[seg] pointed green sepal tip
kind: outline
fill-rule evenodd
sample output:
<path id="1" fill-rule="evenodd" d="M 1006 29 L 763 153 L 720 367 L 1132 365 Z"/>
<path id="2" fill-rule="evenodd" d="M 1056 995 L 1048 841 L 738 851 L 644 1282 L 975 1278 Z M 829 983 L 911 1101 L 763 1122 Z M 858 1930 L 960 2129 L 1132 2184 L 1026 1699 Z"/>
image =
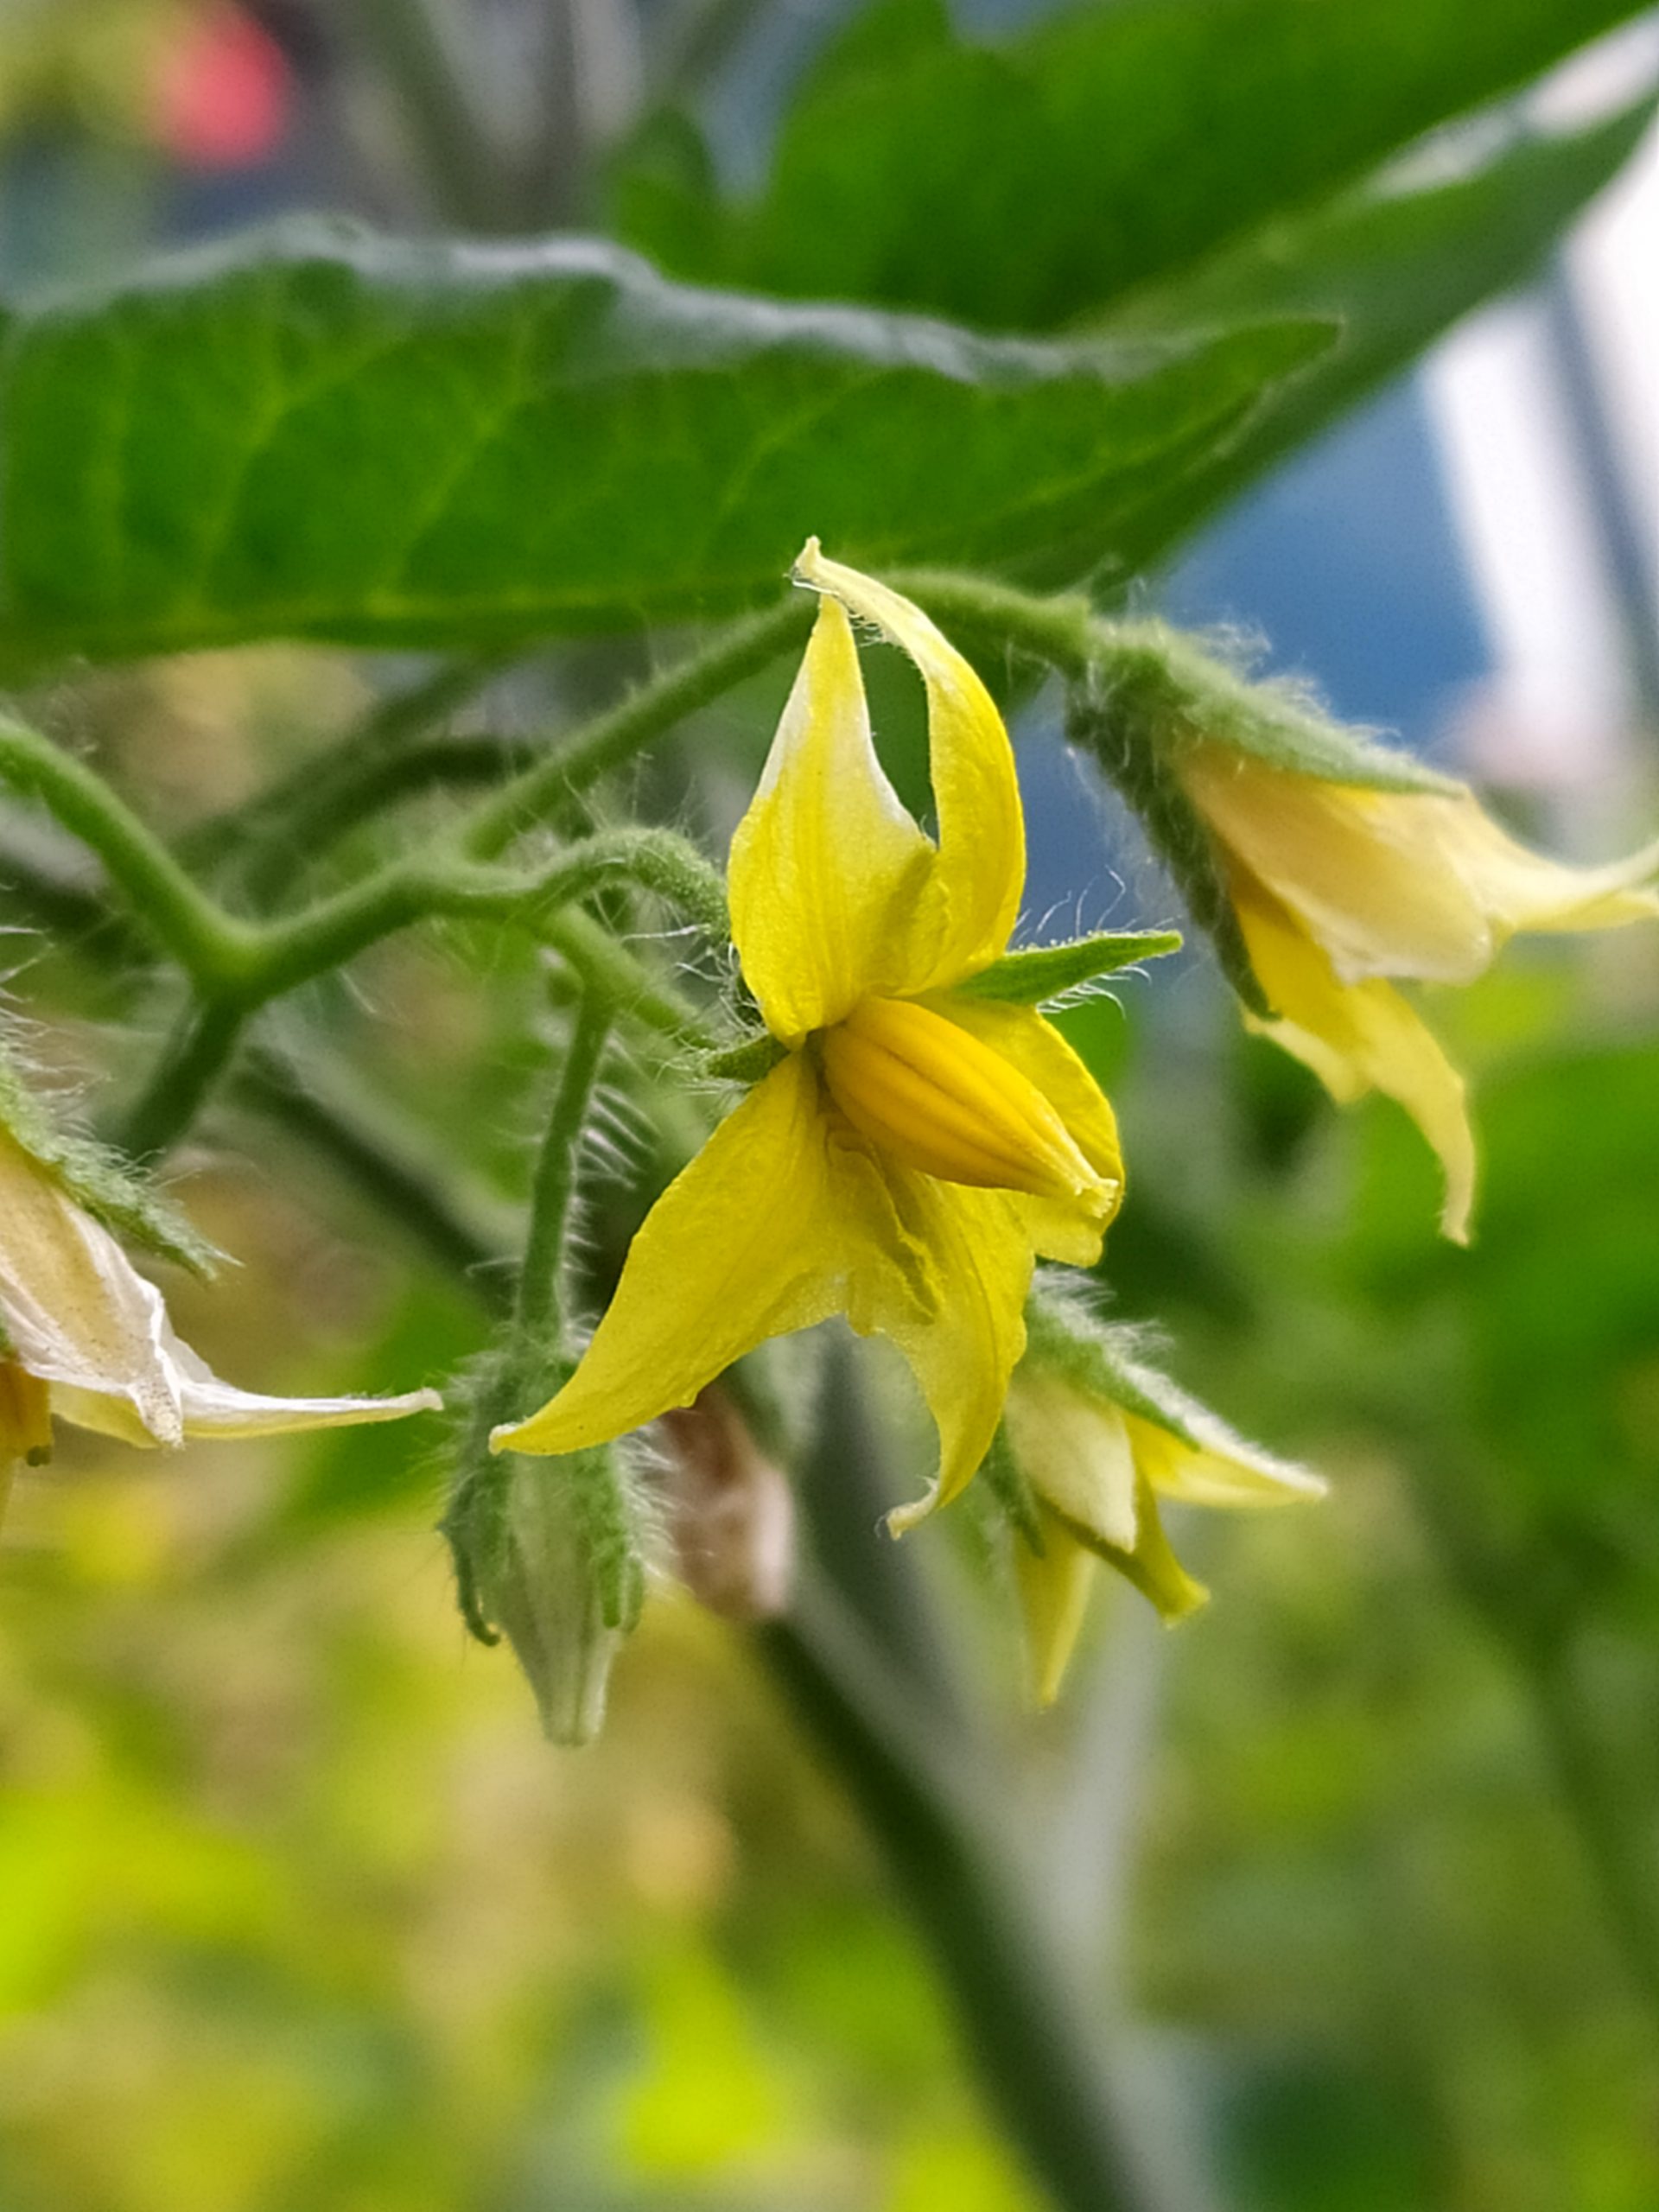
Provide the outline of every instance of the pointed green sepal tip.
<path id="1" fill-rule="evenodd" d="M 760 1081 L 785 1058 L 785 1047 L 768 1033 L 762 1033 L 726 1048 L 702 1056 L 696 1064 L 696 1072 L 705 1079 L 735 1082 L 751 1085 Z"/>
<path id="2" fill-rule="evenodd" d="M 75 1205 L 119 1237 L 205 1278 L 213 1273 L 220 1255 L 155 1187 L 116 1152 L 64 1127 L 30 1080 L 24 1055 L 11 1024 L 0 1027 L 0 1129 L 62 1187 Z"/>
<path id="3" fill-rule="evenodd" d="M 1032 1005 L 1049 1004 L 1100 977 L 1179 950 L 1184 942 L 1179 931 L 1167 930 L 1146 932 L 1101 932 L 1061 944 L 1014 950 L 952 988 L 956 995 L 1002 1002 Z"/>

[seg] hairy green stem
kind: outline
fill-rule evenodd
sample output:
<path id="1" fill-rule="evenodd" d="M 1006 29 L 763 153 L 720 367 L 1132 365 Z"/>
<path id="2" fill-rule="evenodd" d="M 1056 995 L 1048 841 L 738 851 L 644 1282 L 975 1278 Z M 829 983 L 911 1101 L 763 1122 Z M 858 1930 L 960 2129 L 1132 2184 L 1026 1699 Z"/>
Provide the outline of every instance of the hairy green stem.
<path id="1" fill-rule="evenodd" d="M 517 1293 L 514 1322 L 521 1337 L 550 1345 L 562 1340 L 563 1323 L 563 1273 L 580 1152 L 611 1026 L 608 1009 L 592 992 L 584 992 L 578 1004 L 532 1186 L 530 1220 Z"/>
<path id="2" fill-rule="evenodd" d="M 667 1041 L 704 1052 L 714 1051 L 719 1041 L 715 1033 L 677 994 L 657 979 L 605 927 L 578 908 L 570 906 L 549 917 L 537 930 L 539 939 L 561 954 L 584 982 L 631 1022 Z"/>
<path id="3" fill-rule="evenodd" d="M 98 854 L 112 881 L 126 894 L 152 935 L 200 986 L 209 988 L 238 970 L 255 939 L 252 932 L 204 894 L 180 863 L 96 772 L 33 730 L 11 720 L 0 721 L 0 778 L 42 803 L 60 823 Z"/>
<path id="4" fill-rule="evenodd" d="M 442 918 L 518 922 L 537 930 L 545 916 L 612 880 L 632 880 L 677 906 L 713 934 L 723 938 L 727 926 L 724 888 L 719 875 L 684 839 L 660 830 L 624 830 L 596 836 L 567 850 L 537 874 L 513 875 L 457 861 L 422 857 L 393 864 L 346 890 L 254 935 L 238 988 L 245 1003 L 257 1006 L 347 962 L 369 945 L 419 919 Z"/>
<path id="5" fill-rule="evenodd" d="M 519 834 L 544 820 L 571 792 L 582 790 L 629 760 L 678 722 L 763 669 L 804 636 L 812 617 L 812 604 L 804 594 L 792 594 L 768 610 L 721 634 L 711 645 L 677 664 L 590 722 L 560 747 L 527 768 L 471 816 L 460 832 L 463 849 L 474 859 L 493 859 Z"/>

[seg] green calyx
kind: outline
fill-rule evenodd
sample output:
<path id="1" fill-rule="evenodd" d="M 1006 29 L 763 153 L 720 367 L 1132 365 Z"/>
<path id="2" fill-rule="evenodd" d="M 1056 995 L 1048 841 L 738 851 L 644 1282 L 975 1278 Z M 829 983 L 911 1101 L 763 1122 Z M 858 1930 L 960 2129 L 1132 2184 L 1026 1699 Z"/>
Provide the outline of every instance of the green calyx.
<path id="1" fill-rule="evenodd" d="M 1308 684 L 1289 677 L 1255 678 L 1223 650 L 1157 620 L 1099 626 L 1087 687 L 1095 704 L 1132 728 L 1139 740 L 1173 757 L 1200 742 L 1232 749 L 1274 768 L 1326 781 L 1394 792 L 1446 795 L 1463 787 L 1406 753 L 1381 743 L 1372 732 L 1336 720 Z"/>
<path id="2" fill-rule="evenodd" d="M 696 1064 L 696 1072 L 704 1079 L 732 1082 L 750 1085 L 759 1082 L 785 1058 L 787 1049 L 768 1033 L 763 1032 L 747 1037 L 733 1046 L 702 1056 Z"/>
<path id="3" fill-rule="evenodd" d="M 573 1363 L 563 1355 L 531 1362 L 512 1346 L 476 1371 L 470 1412 L 464 1415 L 449 1502 L 441 1525 L 450 1547 L 461 1612 L 472 1634 L 488 1644 L 506 1637 L 534 1693 L 544 1731 L 552 1742 L 574 1746 L 591 1741 L 602 1722 L 611 1667 L 642 1611 L 645 1582 L 639 1502 L 625 1453 L 610 1445 L 546 1459 L 489 1452 L 490 1430 L 558 1387 Z"/>
<path id="4" fill-rule="evenodd" d="M 1134 1326 L 1103 1323 L 1075 1299 L 1053 1291 L 1034 1291 L 1027 1304 L 1027 1361 L 1051 1370 L 1083 1395 L 1109 1401 L 1123 1410 L 1158 1424 L 1197 1449 L 1203 1442 L 1193 1426 L 1193 1414 L 1205 1418 L 1204 1409 L 1168 1378 L 1147 1364 L 1140 1356 L 1145 1336 Z"/>
<path id="5" fill-rule="evenodd" d="M 86 1136 L 63 1129 L 29 1081 L 15 1034 L 0 1033 L 0 1128 L 64 1188 L 74 1203 L 117 1236 L 202 1277 L 211 1275 L 219 1255 L 187 1218 L 116 1153 Z"/>
<path id="6" fill-rule="evenodd" d="M 1173 878 L 1194 921 L 1209 935 L 1227 982 L 1252 1012 L 1266 1019 L 1274 1011 L 1255 974 L 1239 925 L 1214 837 L 1179 779 L 1169 752 L 1156 741 L 1149 717 L 1125 707 L 1121 693 L 1103 698 L 1080 690 L 1068 702 L 1067 734 L 1070 742 L 1091 754 L 1139 817 L 1149 841 Z"/>
<path id="7" fill-rule="evenodd" d="M 1379 744 L 1370 733 L 1337 722 L 1306 686 L 1287 678 L 1255 681 L 1224 658 L 1160 621 L 1096 626 L 1087 668 L 1073 680 L 1067 705 L 1068 739 L 1094 758 L 1141 821 L 1149 840 L 1178 885 L 1195 922 L 1208 933 L 1228 983 L 1254 1014 L 1268 1019 L 1274 1011 L 1254 969 L 1234 908 L 1223 857 L 1181 775 L 1182 759 L 1199 747 L 1228 749 L 1281 772 L 1341 785 L 1400 793 L 1446 794 L 1462 787 L 1406 754 Z"/>
<path id="8" fill-rule="evenodd" d="M 1008 1522 L 1032 1553 L 1040 1558 L 1047 1550 L 1042 1528 L 1042 1509 L 1009 1439 L 1005 1424 L 999 1424 L 990 1447 L 978 1471 L 978 1482 L 983 1484 Z"/>
<path id="9" fill-rule="evenodd" d="M 953 988 L 953 995 L 1028 1006 L 1052 1003 L 1100 977 L 1179 950 L 1184 940 L 1177 931 L 1145 932 L 1101 932 L 1057 944 L 1014 950 Z"/>

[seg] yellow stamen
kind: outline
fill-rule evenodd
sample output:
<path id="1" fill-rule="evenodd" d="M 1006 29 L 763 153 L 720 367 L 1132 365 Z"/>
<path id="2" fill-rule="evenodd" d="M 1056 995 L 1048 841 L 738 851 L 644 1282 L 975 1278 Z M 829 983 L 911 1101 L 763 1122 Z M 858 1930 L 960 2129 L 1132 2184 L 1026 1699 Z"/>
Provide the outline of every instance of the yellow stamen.
<path id="1" fill-rule="evenodd" d="M 821 1065 L 831 1098 L 859 1135 L 903 1163 L 947 1181 L 982 1187 L 1006 1188 L 1047 1197 L 1104 1198 L 1108 1187 L 1088 1164 L 1053 1108 L 1022 1072 L 988 1046 L 951 1020 L 916 1002 L 873 997 L 863 1000 L 846 1019 L 821 1033 Z"/>
<path id="2" fill-rule="evenodd" d="M 12 1360 L 0 1359 L 0 1471 L 21 1459 L 32 1466 L 47 1463 L 53 1453 L 48 1385 Z"/>

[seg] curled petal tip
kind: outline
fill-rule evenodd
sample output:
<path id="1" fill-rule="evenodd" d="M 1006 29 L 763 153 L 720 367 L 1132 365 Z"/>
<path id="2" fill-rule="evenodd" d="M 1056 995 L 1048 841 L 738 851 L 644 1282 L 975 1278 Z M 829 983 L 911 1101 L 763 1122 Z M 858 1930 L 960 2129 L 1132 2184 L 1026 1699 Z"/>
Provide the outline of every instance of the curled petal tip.
<path id="1" fill-rule="evenodd" d="M 936 1491 L 921 1499 L 892 1510 L 886 1517 L 884 1526 L 887 1535 L 895 1540 L 902 1538 L 931 1514 L 938 1502 Z"/>

